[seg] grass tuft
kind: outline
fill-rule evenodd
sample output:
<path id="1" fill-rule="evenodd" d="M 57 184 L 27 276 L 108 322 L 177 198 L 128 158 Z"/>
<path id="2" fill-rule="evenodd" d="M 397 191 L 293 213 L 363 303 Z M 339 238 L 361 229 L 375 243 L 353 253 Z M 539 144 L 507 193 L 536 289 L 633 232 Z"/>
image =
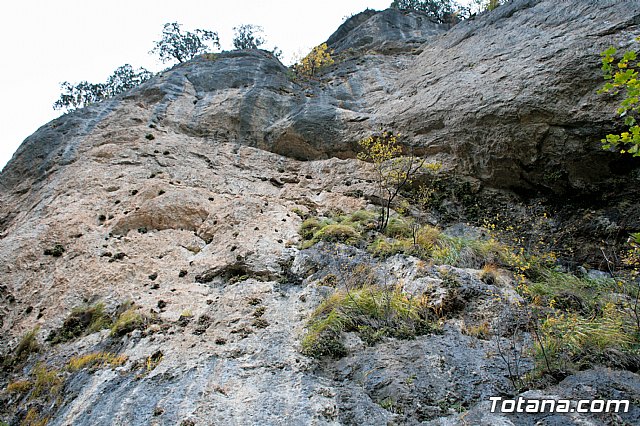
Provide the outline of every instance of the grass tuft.
<path id="1" fill-rule="evenodd" d="M 107 367 L 115 367 L 123 365 L 128 359 L 125 355 L 119 355 L 108 352 L 97 352 L 81 356 L 75 356 L 70 359 L 67 365 L 68 370 L 74 372 L 83 369 L 97 369 Z"/>
<path id="2" fill-rule="evenodd" d="M 365 342 L 372 344 L 384 337 L 393 337 L 407 339 L 433 331 L 436 317 L 426 298 L 411 298 L 398 289 L 385 289 L 375 286 L 367 285 L 352 291 L 338 291 L 321 303 L 312 315 L 307 332 L 302 341 L 302 352 L 306 355 L 314 357 L 330 356 L 339 357 L 346 355 L 346 350 L 340 341 L 342 332 L 350 331 L 359 333 Z"/>

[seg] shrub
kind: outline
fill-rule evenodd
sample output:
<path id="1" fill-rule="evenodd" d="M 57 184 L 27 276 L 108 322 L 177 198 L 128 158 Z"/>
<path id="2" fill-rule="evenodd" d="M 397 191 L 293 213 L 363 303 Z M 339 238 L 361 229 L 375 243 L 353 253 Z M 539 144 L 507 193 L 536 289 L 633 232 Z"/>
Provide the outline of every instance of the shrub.
<path id="1" fill-rule="evenodd" d="M 640 62 L 637 57 L 637 52 L 633 50 L 626 51 L 620 59 L 615 58 L 617 50 L 612 46 L 601 53 L 602 59 L 602 70 L 607 83 L 597 92 L 617 94 L 620 90 L 624 90 L 625 96 L 617 110 L 618 115 L 624 118 L 624 123 L 628 130 L 619 134 L 609 134 L 602 141 L 603 150 L 614 148 L 623 153 L 628 153 L 636 157 L 640 156 L 640 127 L 637 123 L 637 119 L 640 114 L 640 80 L 637 75 L 640 68 Z M 640 41 L 640 36 L 635 40 Z"/>
<path id="2" fill-rule="evenodd" d="M 69 316 L 65 320 L 61 328 L 52 332 L 47 339 L 53 344 L 66 342 L 82 336 L 86 333 L 92 333 L 110 327 L 111 321 L 110 317 L 104 312 L 104 304 L 100 303 L 89 307 L 80 307 L 74 308 Z"/>
<path id="3" fill-rule="evenodd" d="M 340 224 L 330 224 L 317 231 L 314 235 L 314 239 L 331 242 L 339 242 L 354 243 L 358 241 L 361 237 L 358 231 L 357 231 L 351 226 Z"/>
<path id="4" fill-rule="evenodd" d="M 418 173 L 424 167 L 425 159 L 419 159 L 413 154 L 403 156 L 403 148 L 399 141 L 401 135 L 391 132 L 383 131 L 358 141 L 361 150 L 358 154 L 358 159 L 373 163 L 375 184 L 379 198 L 382 202 L 382 207 L 380 211 L 380 219 L 378 223 L 378 231 L 383 232 L 388 225 L 390 217 L 392 204 L 402 189 L 411 184 Z"/>
<path id="5" fill-rule="evenodd" d="M 14 364 L 26 361 L 31 353 L 35 353 L 39 351 L 40 347 L 37 341 L 36 337 L 40 327 L 35 327 L 34 329 L 26 333 L 22 338 L 14 350 L 13 359 Z"/>
<path id="6" fill-rule="evenodd" d="M 49 422 L 50 419 L 47 417 L 42 417 L 37 407 L 31 407 L 27 412 L 24 418 L 21 422 L 21 426 L 46 426 Z"/>
<path id="7" fill-rule="evenodd" d="M 60 85 L 63 91 L 60 96 L 59 100 L 54 103 L 53 110 L 62 109 L 70 111 L 98 102 L 129 90 L 137 86 L 150 79 L 154 75 L 143 67 L 136 70 L 129 64 L 126 64 L 117 68 L 105 83 L 91 83 L 83 81 L 75 85 L 65 81 Z"/>
<path id="8" fill-rule="evenodd" d="M 611 358 L 611 354 L 622 353 L 629 353 L 638 344 L 631 328 L 625 325 L 624 318 L 612 303 L 608 303 L 604 307 L 602 315 L 594 317 L 584 317 L 577 313 L 558 313 L 550 314 L 541 322 L 540 333 L 540 338 L 536 343 L 536 357 L 539 369 L 549 368 L 567 372 L 589 367 L 593 362 L 616 365 L 616 360 Z"/>
<path id="9" fill-rule="evenodd" d="M 119 355 L 108 352 L 98 352 L 80 356 L 75 356 L 70 359 L 67 366 L 70 371 L 76 371 L 82 369 L 89 368 L 94 369 L 106 367 L 116 367 L 124 364 L 128 358 L 124 355 Z"/>
<path id="10" fill-rule="evenodd" d="M 409 254 L 413 253 L 412 248 L 412 243 L 408 240 L 395 240 L 382 237 L 377 237 L 366 249 L 376 257 L 385 258 L 398 254 Z"/>
<path id="11" fill-rule="evenodd" d="M 60 257 L 65 251 L 65 249 L 63 245 L 59 244 L 55 244 L 53 248 L 48 248 L 44 250 L 43 254 L 45 255 L 49 255 L 55 257 Z"/>
<path id="12" fill-rule="evenodd" d="M 587 313 L 598 311 L 602 302 L 606 303 L 606 298 L 617 288 L 614 279 L 602 279 L 598 280 L 585 277 L 579 278 L 574 275 L 549 269 L 545 269 L 540 272 L 535 281 L 526 285 L 526 295 L 536 306 L 551 306 L 563 310 L 578 310 Z"/>
<path id="13" fill-rule="evenodd" d="M 63 380 L 56 369 L 50 369 L 45 365 L 39 364 L 34 367 L 33 373 L 34 379 L 33 390 L 30 398 L 37 398 L 42 397 L 48 400 L 55 399 L 60 393 L 64 384 Z"/>
<path id="14" fill-rule="evenodd" d="M 137 308 L 130 306 L 127 310 L 120 314 L 116 321 L 113 324 L 111 328 L 111 336 L 122 336 L 138 328 L 144 327 L 146 323 L 146 320 L 144 316 L 138 312 Z"/>
<path id="15" fill-rule="evenodd" d="M 348 331 L 358 332 L 365 341 L 372 342 L 378 341 L 384 336 L 403 338 L 411 338 L 433 330 L 435 316 L 426 298 L 411 298 L 399 289 L 383 288 L 371 285 L 366 285 L 351 291 L 338 291 L 321 303 L 314 312 L 308 325 L 308 331 L 302 341 L 302 352 L 306 355 L 314 357 L 330 356 L 339 357 L 346 355 L 346 350 L 340 342 L 341 332 Z"/>
<path id="16" fill-rule="evenodd" d="M 454 23 L 457 21 L 456 16 L 456 10 L 457 4 L 452 0 L 394 0 L 389 7 L 407 11 L 417 11 L 425 13 L 439 23 Z"/>
<path id="17" fill-rule="evenodd" d="M 6 390 L 8 393 L 12 393 L 23 394 L 27 392 L 33 387 L 33 383 L 31 381 L 25 380 L 21 380 L 23 381 L 18 381 L 12 382 L 8 384 Z"/>
<path id="18" fill-rule="evenodd" d="M 412 230 L 411 225 L 407 221 L 402 218 L 398 217 L 391 217 L 384 231 L 385 235 L 394 238 L 408 238 L 412 236 Z"/>
<path id="19" fill-rule="evenodd" d="M 320 221 L 316 218 L 310 218 L 305 220 L 304 220 L 300 228 L 299 232 L 303 239 L 308 240 L 312 239 L 313 235 L 321 226 Z"/>
<path id="20" fill-rule="evenodd" d="M 377 219 L 377 213 L 367 210 L 360 210 L 353 212 L 348 218 L 350 222 L 357 223 L 362 227 L 370 230 L 375 223 Z"/>

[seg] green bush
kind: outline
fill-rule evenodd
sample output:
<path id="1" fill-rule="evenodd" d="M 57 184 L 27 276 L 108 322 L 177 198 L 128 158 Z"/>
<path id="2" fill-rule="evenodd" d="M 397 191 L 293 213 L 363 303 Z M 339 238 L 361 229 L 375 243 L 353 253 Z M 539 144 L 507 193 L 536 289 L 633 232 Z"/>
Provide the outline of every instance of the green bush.
<path id="1" fill-rule="evenodd" d="M 540 337 L 535 344 L 537 367 L 537 372 L 547 369 L 569 372 L 591 367 L 595 363 L 618 367 L 625 367 L 625 358 L 637 359 L 632 363 L 637 365 L 638 349 L 637 351 L 638 340 L 633 328 L 627 321 L 627 319 L 613 303 L 607 303 L 603 308 L 602 315 L 594 316 L 584 316 L 577 313 L 567 313 L 556 311 L 548 315 L 540 324 Z"/>
<path id="2" fill-rule="evenodd" d="M 402 218 L 397 217 L 390 218 L 386 228 L 385 227 L 384 234 L 393 238 L 408 238 L 412 237 L 412 230 L 411 226 L 407 221 Z"/>
<path id="3" fill-rule="evenodd" d="M 69 316 L 65 320 L 61 328 L 51 332 L 47 340 L 51 341 L 52 344 L 66 342 L 82 336 L 86 333 L 93 333 L 110 327 L 111 323 L 111 319 L 104 311 L 104 304 L 100 303 L 93 306 L 74 308 Z"/>
<path id="4" fill-rule="evenodd" d="M 640 80 L 637 75 L 640 68 L 636 50 L 626 51 L 621 58 L 616 59 L 617 49 L 612 46 L 601 53 L 602 59 L 602 69 L 606 83 L 597 93 L 610 93 L 617 95 L 620 90 L 625 91 L 625 97 L 618 107 L 617 112 L 620 117 L 624 117 L 624 123 L 628 130 L 619 134 L 609 134 L 602 140 L 603 148 L 608 150 L 612 148 L 618 150 L 622 153 L 628 153 L 636 157 L 640 156 L 640 126 L 637 121 L 640 114 Z M 640 42 L 640 36 L 635 39 Z"/>
<path id="5" fill-rule="evenodd" d="M 323 227 L 314 234 L 314 239 L 331 242 L 342 242 L 353 243 L 357 242 L 360 238 L 359 232 L 350 226 L 342 224 L 333 224 Z"/>
<path id="6" fill-rule="evenodd" d="M 452 23 L 456 21 L 456 11 L 457 5 L 455 1 L 451 0 L 394 0 L 389 7 L 407 11 L 417 11 L 425 13 L 439 23 Z"/>
<path id="7" fill-rule="evenodd" d="M 308 240 L 312 239 L 314 234 L 321 226 L 320 221 L 316 218 L 310 218 L 305 220 L 304 220 L 300 228 L 299 232 L 303 239 Z"/>
<path id="8" fill-rule="evenodd" d="M 36 338 L 37 334 L 39 330 L 39 327 L 35 327 L 34 329 L 26 333 L 21 339 L 19 343 L 16 347 L 13 354 L 12 361 L 13 364 L 17 364 L 27 360 L 30 354 L 39 352 L 40 348 Z"/>
<path id="9" fill-rule="evenodd" d="M 127 310 L 120 314 L 116 321 L 115 321 L 111 327 L 111 336 L 122 336 L 138 328 L 143 328 L 146 324 L 146 318 L 138 312 L 137 308 L 130 306 Z"/>
<path id="10" fill-rule="evenodd" d="M 308 325 L 308 331 L 302 341 L 302 352 L 306 355 L 314 357 L 330 356 L 339 357 L 344 356 L 346 352 L 340 341 L 341 334 L 346 331 L 353 331 L 359 333 L 365 342 L 375 343 L 385 336 L 408 339 L 434 330 L 435 315 L 425 298 L 411 298 L 398 289 L 383 288 L 372 285 L 366 285 L 351 291 L 338 291 L 324 301 L 314 312 Z"/>

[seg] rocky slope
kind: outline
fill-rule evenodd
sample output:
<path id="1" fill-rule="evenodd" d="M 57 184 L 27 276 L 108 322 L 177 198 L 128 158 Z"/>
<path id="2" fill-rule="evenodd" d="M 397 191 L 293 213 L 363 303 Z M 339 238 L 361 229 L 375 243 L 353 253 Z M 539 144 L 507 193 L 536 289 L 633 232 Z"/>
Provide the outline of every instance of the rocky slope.
<path id="1" fill-rule="evenodd" d="M 613 418 L 531 415 L 525 418 L 487 413 L 488 396 L 512 394 L 507 367 L 497 354 L 499 341 L 466 333 L 467 325 L 485 321 L 497 336 L 509 334 L 499 328 L 512 322 L 521 299 L 509 274 L 494 283 L 483 282 L 477 265 L 433 266 L 406 255 L 377 260 L 360 248 L 328 244 L 299 249 L 301 216 L 370 208 L 375 196 L 370 170 L 354 158 L 358 141 L 384 124 L 404 133 L 417 152 L 442 161 L 474 186 L 513 200 L 510 190 L 580 199 L 604 225 L 590 236 L 639 228 L 637 188 L 618 189 L 640 176 L 637 163 L 600 150 L 597 140 L 616 127 L 614 102 L 594 94 L 599 84 L 599 52 L 611 44 L 626 47 L 639 32 L 640 11 L 629 2 L 540 1 L 518 0 L 449 29 L 414 13 L 366 11 L 346 21 L 329 40 L 337 62 L 317 79 L 296 79 L 277 59 L 262 51 L 224 52 L 214 59 L 202 57 L 175 67 L 126 94 L 60 117 L 29 136 L 0 176 L 0 354 L 7 360 L 15 355 L 20 338 L 35 327 L 41 349 L 3 371 L 0 380 L 0 420 L 13 424 L 46 419 L 52 425 L 171 424 L 440 424 L 513 424 L 603 422 Z M 388 338 L 370 347 L 354 332 L 343 337 L 349 355 L 339 359 L 305 357 L 299 347 L 309 315 L 334 289 L 325 282 L 328 275 L 351 275 L 362 264 L 412 293 L 428 292 L 436 300 L 457 300 L 440 322 L 441 330 L 408 340 Z M 148 321 L 120 335 L 103 330 L 55 344 L 44 340 L 63 326 L 72 309 L 101 302 L 113 317 L 129 300 Z M 613 372 L 601 367 L 568 377 L 550 389 L 529 392 L 573 398 L 607 394 L 638 399 L 640 381 L 634 372 Z M 40 360 L 56 371 L 64 392 L 9 392 L 6 385 L 31 376 Z M 124 364 L 74 371 L 66 368 L 71 357 L 101 351 L 127 356 Z M 606 190 L 615 204 L 602 211 L 597 198 Z M 622 418 L 631 425 L 640 421 L 637 406 Z M 531 360 L 523 360 L 522 374 L 532 369 Z M 456 286 L 448 285 L 447 276 L 455 276 Z"/>

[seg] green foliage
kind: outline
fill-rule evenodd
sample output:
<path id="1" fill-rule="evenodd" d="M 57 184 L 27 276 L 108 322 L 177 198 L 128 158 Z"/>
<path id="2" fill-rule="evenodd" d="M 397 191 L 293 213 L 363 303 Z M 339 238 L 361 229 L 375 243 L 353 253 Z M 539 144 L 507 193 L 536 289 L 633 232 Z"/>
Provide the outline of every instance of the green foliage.
<path id="1" fill-rule="evenodd" d="M 509 266 L 512 256 L 510 248 L 492 239 L 482 239 L 478 240 L 459 237 L 453 237 L 445 234 L 435 227 L 427 225 L 415 229 L 415 235 L 408 236 L 400 234 L 393 238 L 386 238 L 380 235 L 366 248 L 377 257 L 387 257 L 397 254 L 404 254 L 411 255 L 440 264 L 445 264 L 460 267 L 480 268 L 488 264 Z"/>
<path id="2" fill-rule="evenodd" d="M 136 70 L 129 64 L 126 64 L 117 68 L 105 83 L 91 83 L 83 81 L 75 85 L 65 81 L 61 85 L 62 93 L 57 101 L 53 105 L 53 110 L 63 109 L 70 111 L 92 104 L 125 92 L 141 84 L 152 77 L 152 73 L 143 68 Z"/>
<path id="3" fill-rule="evenodd" d="M 314 238 L 321 241 L 338 242 L 355 243 L 360 238 L 360 234 L 352 226 L 341 224 L 330 224 L 322 228 L 314 234 Z"/>
<path id="4" fill-rule="evenodd" d="M 439 23 L 453 23 L 457 22 L 456 13 L 458 6 L 456 2 L 452 0 L 394 0 L 389 7 L 405 11 L 416 11 L 425 13 Z"/>
<path id="5" fill-rule="evenodd" d="M 432 168 L 438 170 L 440 165 L 432 164 L 426 165 L 424 159 L 419 159 L 414 154 L 403 155 L 403 148 L 398 139 L 402 136 L 388 131 L 382 131 L 358 142 L 362 151 L 357 155 L 359 159 L 373 164 L 376 189 L 382 205 L 378 227 L 378 231 L 384 231 L 388 225 L 392 204 L 402 189 L 411 184 L 419 172 Z"/>
<path id="6" fill-rule="evenodd" d="M 390 219 L 384 233 L 371 232 L 378 228 L 377 215 L 372 211 L 362 210 L 348 215 L 340 215 L 321 220 L 312 217 L 303 222 L 299 231 L 304 240 L 301 248 L 307 248 L 320 241 L 341 242 L 353 245 L 366 242 L 367 250 L 375 256 L 384 258 L 397 254 L 413 255 L 422 259 L 431 260 L 440 264 L 447 264 L 460 267 L 472 267 L 479 268 L 487 264 L 508 266 L 515 268 L 524 260 L 513 253 L 512 249 L 492 238 L 480 239 L 479 240 L 449 236 L 437 228 L 429 225 L 417 226 L 408 219 L 400 216 L 395 216 Z"/>
<path id="7" fill-rule="evenodd" d="M 362 233 L 370 229 L 375 228 L 375 213 L 368 211 L 357 211 L 350 215 L 340 215 L 320 220 L 317 218 L 309 218 L 304 221 L 301 226 L 299 232 L 305 241 L 301 248 L 307 248 L 320 241 L 341 242 L 354 245 L 362 239 Z"/>
<path id="8" fill-rule="evenodd" d="M 69 341 L 82 336 L 86 333 L 92 333 L 104 329 L 109 328 L 111 324 L 111 319 L 104 311 L 104 304 L 100 303 L 93 306 L 87 307 L 82 307 L 74 308 L 69 316 L 65 320 L 61 328 L 52 332 L 47 339 L 53 344 Z"/>
<path id="9" fill-rule="evenodd" d="M 310 53 L 297 64 L 293 67 L 298 74 L 309 77 L 314 75 L 322 69 L 333 64 L 334 61 L 331 55 L 334 51 L 329 49 L 326 43 L 322 43 L 321 45 L 314 47 Z"/>
<path id="10" fill-rule="evenodd" d="M 43 397 L 46 401 L 54 400 L 60 393 L 64 384 L 63 380 L 60 376 L 59 371 L 53 368 L 49 368 L 45 365 L 39 364 L 34 367 L 32 374 L 34 376 L 33 389 L 30 398 L 34 399 L 36 398 Z"/>
<path id="11" fill-rule="evenodd" d="M 261 35 L 263 28 L 259 26 L 249 24 L 245 24 L 233 28 L 234 34 L 233 43 L 235 50 L 252 49 L 257 49 L 265 43 L 266 41 Z"/>
<path id="12" fill-rule="evenodd" d="M 111 336 L 122 336 L 138 328 L 144 327 L 146 323 L 146 319 L 143 315 L 139 313 L 136 307 L 131 306 L 125 311 L 121 313 L 111 327 Z"/>
<path id="13" fill-rule="evenodd" d="M 109 352 L 96 352 L 85 355 L 72 357 L 69 361 L 67 365 L 68 370 L 72 372 L 84 369 L 96 369 L 106 367 L 115 367 L 123 365 L 128 359 L 126 355 L 119 355 Z"/>
<path id="14" fill-rule="evenodd" d="M 525 296 L 529 298 L 534 305 L 555 307 L 564 311 L 574 311 L 586 314 L 596 313 L 601 309 L 601 305 L 606 302 L 611 293 L 618 290 L 615 280 L 611 279 L 594 279 L 587 277 L 578 277 L 572 274 L 545 268 L 541 268 L 535 279 L 526 286 Z"/>
<path id="15" fill-rule="evenodd" d="M 494 10 L 502 4 L 501 0 L 487 0 L 485 4 L 484 5 L 484 10 L 490 11 Z"/>
<path id="16" fill-rule="evenodd" d="M 536 356 L 538 363 L 538 369 L 547 368 L 568 372 L 590 367 L 594 362 L 612 365 L 621 364 L 617 358 L 623 358 L 622 354 L 637 352 L 638 338 L 633 334 L 633 329 L 626 324 L 626 319 L 612 302 L 604 305 L 602 315 L 592 316 L 586 316 L 573 312 L 554 311 L 541 321 L 540 330 L 540 338 L 536 343 Z"/>
<path id="17" fill-rule="evenodd" d="M 37 334 L 39 330 L 39 327 L 35 327 L 34 329 L 28 332 L 23 336 L 13 352 L 12 363 L 17 364 L 27 360 L 30 354 L 39 352 L 40 348 L 36 338 Z"/>
<path id="18" fill-rule="evenodd" d="M 172 23 L 166 23 L 163 28 L 162 37 L 160 41 L 155 42 L 155 47 L 148 53 L 157 54 L 162 62 L 168 62 L 176 60 L 180 63 L 187 61 L 200 54 L 207 53 L 210 49 L 220 48 L 219 38 L 217 33 L 209 30 L 196 29 L 193 33 L 188 31 L 182 32 L 179 23 L 176 22 Z"/>
<path id="19" fill-rule="evenodd" d="M 55 257 L 61 257 L 65 250 L 64 246 L 58 243 L 59 244 L 55 244 L 52 248 L 48 248 L 44 250 L 43 254 L 45 255 L 49 255 Z"/>
<path id="20" fill-rule="evenodd" d="M 377 257 L 384 258 L 399 254 L 414 254 L 415 252 L 412 242 L 407 239 L 398 240 L 381 237 L 377 237 L 373 242 L 368 245 L 367 250 L 375 256 Z"/>
<path id="21" fill-rule="evenodd" d="M 435 317 L 426 297 L 413 298 L 405 294 L 398 288 L 383 288 L 372 285 L 363 285 L 359 288 L 351 291 L 338 291 L 321 303 L 312 315 L 307 332 L 302 341 L 302 352 L 306 355 L 314 357 L 330 356 L 339 357 L 346 355 L 346 350 L 340 341 L 342 332 L 351 331 L 359 333 L 365 342 L 373 344 L 386 336 L 407 339 L 433 331 Z"/>
<path id="22" fill-rule="evenodd" d="M 321 226 L 320 221 L 316 218 L 310 218 L 305 220 L 304 220 L 299 230 L 299 232 L 303 239 L 308 240 L 312 239 L 314 234 Z"/>
<path id="23" fill-rule="evenodd" d="M 609 134 L 602 141 L 602 149 L 615 149 L 622 153 L 628 153 L 636 157 L 640 156 L 640 126 L 637 121 L 640 110 L 640 82 L 638 78 L 638 71 L 640 67 L 636 50 L 626 51 L 620 59 L 616 58 L 617 50 L 613 46 L 601 53 L 602 59 L 602 69 L 606 83 L 598 92 L 616 94 L 623 90 L 624 97 L 617 110 L 618 115 L 623 118 L 625 126 L 628 126 L 628 130 L 619 134 Z"/>

